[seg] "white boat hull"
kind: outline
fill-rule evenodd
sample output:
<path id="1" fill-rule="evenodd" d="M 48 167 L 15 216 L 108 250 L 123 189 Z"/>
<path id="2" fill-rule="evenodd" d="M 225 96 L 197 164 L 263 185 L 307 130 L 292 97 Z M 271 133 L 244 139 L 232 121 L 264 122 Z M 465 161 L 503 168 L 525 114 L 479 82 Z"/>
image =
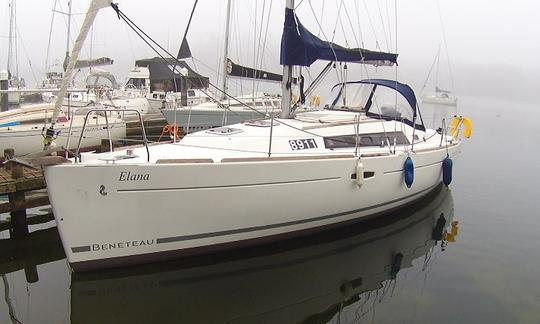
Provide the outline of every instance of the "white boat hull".
<path id="1" fill-rule="evenodd" d="M 421 97 L 422 103 L 427 104 L 427 103 L 431 104 L 442 105 L 455 106 L 457 103 L 457 98 L 455 97 L 441 97 L 433 95 L 426 95 Z"/>
<path id="2" fill-rule="evenodd" d="M 348 306 L 354 309 L 368 300 L 384 302 L 384 288 L 406 269 L 416 265 L 415 271 L 406 274 L 421 274 L 420 257 L 424 260 L 424 265 L 431 265 L 442 256 L 433 247 L 438 244 L 433 236 L 433 232 L 442 234 L 453 218 L 453 206 L 451 192 L 443 188 L 437 196 L 421 201 L 417 209 L 400 210 L 389 219 L 385 219 L 382 226 L 373 228 L 374 224 L 350 227 L 346 230 L 318 236 L 307 241 L 279 244 L 278 248 L 266 249 L 235 254 L 233 258 L 221 257 L 217 260 L 191 260 L 187 263 L 177 262 L 90 275 L 71 275 L 71 319 L 75 322 L 103 323 L 110 319 L 110 314 L 115 314 L 115 323 L 150 322 L 166 322 L 171 318 L 180 323 L 284 323 L 311 323 L 310 319 L 319 323 L 334 316 Z M 446 226 L 437 227 L 442 213 L 446 221 Z"/>
<path id="3" fill-rule="evenodd" d="M 69 262 L 75 270 L 80 271 L 152 261 L 184 254 L 192 254 L 241 245 L 257 243 L 316 230 L 391 210 L 422 197 L 441 182 L 442 172 L 441 163 L 448 152 L 443 148 L 411 155 L 415 165 L 415 180 L 412 188 L 407 188 L 403 180 L 403 164 L 407 156 L 399 153 L 391 156 L 362 158 L 365 172 L 374 172 L 373 176 L 366 179 L 360 188 L 354 179 L 358 158 L 352 156 L 290 159 L 251 160 L 192 163 L 185 161 L 178 163 L 119 164 L 93 165 L 67 164 L 45 168 L 45 173 L 50 198 L 59 231 Z M 459 152 L 459 143 L 448 148 L 451 157 Z M 77 184 L 76 188 L 65 186 L 67 182 Z"/>
<path id="4" fill-rule="evenodd" d="M 0 128 L 0 150 L 11 148 L 15 150 L 15 154 L 19 156 L 39 152 L 43 150 L 43 125 L 36 126 L 24 127 L 20 126 Z M 108 133 L 104 124 L 99 124 L 95 125 L 89 124 L 86 128 L 81 144 L 81 148 L 97 147 L 101 145 L 101 139 L 108 139 Z M 73 127 L 71 133 L 71 138 L 68 145 L 69 122 L 55 128 L 59 133 L 58 138 L 53 142 L 57 145 L 71 150 L 77 148 L 78 143 L 82 128 L 82 126 Z M 111 138 L 116 139 L 121 139 L 126 137 L 126 125 L 122 122 L 111 122 L 110 127 Z"/>

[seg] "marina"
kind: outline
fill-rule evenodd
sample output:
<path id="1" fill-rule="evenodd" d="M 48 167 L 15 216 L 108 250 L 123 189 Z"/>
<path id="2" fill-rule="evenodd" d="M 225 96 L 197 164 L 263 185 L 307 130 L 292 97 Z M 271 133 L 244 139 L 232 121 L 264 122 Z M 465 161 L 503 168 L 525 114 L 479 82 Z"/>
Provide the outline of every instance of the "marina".
<path id="1" fill-rule="evenodd" d="M 117 4 L 107 0 L 77 2 L 54 1 L 44 71 L 48 79 L 33 86 L 26 67 L 19 71 L 22 44 L 21 13 L 31 9 L 17 0 L 8 0 L 8 10 L 0 14 L 9 18 L 7 69 L 0 68 L 0 152 L 0 294 L 0 323 L 403 323 L 535 323 L 539 321 L 537 218 L 539 187 L 532 171 L 539 156 L 534 148 L 537 102 L 528 92 L 538 75 L 501 66 L 506 78 L 496 78 L 473 61 L 484 49 L 469 51 L 466 63 L 452 35 L 468 35 L 455 29 L 457 4 L 423 2 L 424 14 L 394 3 L 371 1 L 363 3 L 283 0 L 269 3 L 264 0 L 185 3 L 181 11 L 166 10 L 157 16 L 148 6 L 142 13 L 136 4 Z M 67 41 L 53 41 L 55 15 L 62 15 L 67 26 Z M 62 66 L 50 62 L 56 47 L 66 51 Z M 467 26 L 470 12 L 464 10 L 459 22 Z M 439 18 L 440 35 L 435 33 L 433 18 Z M 438 41 L 439 49 L 434 60 L 431 54 Z M 417 27 L 407 20 L 414 15 Z"/>

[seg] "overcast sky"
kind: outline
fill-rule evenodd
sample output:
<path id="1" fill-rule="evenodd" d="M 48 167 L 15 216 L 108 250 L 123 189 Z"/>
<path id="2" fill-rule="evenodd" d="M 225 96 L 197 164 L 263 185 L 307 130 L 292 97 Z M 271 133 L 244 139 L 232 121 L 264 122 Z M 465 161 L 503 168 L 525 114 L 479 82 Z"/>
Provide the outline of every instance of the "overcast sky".
<path id="1" fill-rule="evenodd" d="M 509 71 L 517 76 L 522 75 L 529 76 L 536 81 L 540 72 L 540 34 L 540 3 L 536 0 L 428 0 L 398 1 L 396 30 L 395 0 L 367 0 L 361 1 L 343 0 L 296 0 L 298 18 L 315 34 L 321 33 L 317 23 L 322 24 L 324 36 L 331 38 L 335 28 L 335 41 L 343 45 L 355 46 L 362 45 L 369 49 L 396 51 L 396 36 L 402 78 L 408 79 L 406 74 L 416 70 L 417 77 L 426 75 L 439 45 L 444 41 L 437 3 L 440 7 L 450 58 L 456 79 L 472 77 L 466 74 L 468 67 L 476 67 L 485 71 Z M 233 17 L 229 57 L 246 65 L 258 64 L 279 72 L 279 43 L 283 20 L 284 0 L 234 0 L 233 5 Z M 18 60 L 20 74 L 32 85 L 43 78 L 48 38 L 54 0 L 17 0 Z M 114 66 L 110 68 L 122 81 L 136 59 L 156 56 L 117 16 L 112 9 L 106 8 L 99 13 L 95 23 L 91 43 L 88 39 L 82 57 L 107 56 L 115 60 Z M 120 8 L 144 30 L 172 52 L 176 54 L 194 1 L 155 0 L 119 0 Z M 200 0 L 188 37 L 192 52 L 196 59 L 193 63 L 198 70 L 214 79 L 222 57 L 226 4 L 226 0 Z M 64 56 L 66 33 L 66 17 L 56 13 L 52 37 L 49 63 L 61 62 Z M 9 14 L 8 0 L 0 0 L 0 37 L 0 67 L 5 68 L 6 64 Z M 73 0 L 74 19 L 71 38 L 75 38 L 84 16 L 80 14 L 86 11 L 89 0 Z M 57 9 L 67 11 L 67 0 L 58 0 Z M 267 18 L 269 17 L 268 36 L 264 38 Z M 441 65 L 446 66 L 446 61 L 441 60 Z M 443 46 L 443 56 L 447 56 Z"/>

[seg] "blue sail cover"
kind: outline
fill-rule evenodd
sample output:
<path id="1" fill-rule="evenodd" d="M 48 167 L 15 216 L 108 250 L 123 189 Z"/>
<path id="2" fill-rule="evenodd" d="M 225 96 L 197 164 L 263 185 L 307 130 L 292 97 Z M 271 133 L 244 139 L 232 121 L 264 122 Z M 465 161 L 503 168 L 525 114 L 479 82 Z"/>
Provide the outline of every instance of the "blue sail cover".
<path id="1" fill-rule="evenodd" d="M 284 28 L 281 41 L 280 65 L 309 66 L 317 60 L 322 60 L 344 62 L 352 62 L 375 65 L 377 66 L 386 65 L 390 66 L 397 63 L 397 54 L 372 51 L 359 48 L 346 48 L 330 42 L 321 40 L 306 29 L 300 22 L 292 9 L 286 9 Z"/>

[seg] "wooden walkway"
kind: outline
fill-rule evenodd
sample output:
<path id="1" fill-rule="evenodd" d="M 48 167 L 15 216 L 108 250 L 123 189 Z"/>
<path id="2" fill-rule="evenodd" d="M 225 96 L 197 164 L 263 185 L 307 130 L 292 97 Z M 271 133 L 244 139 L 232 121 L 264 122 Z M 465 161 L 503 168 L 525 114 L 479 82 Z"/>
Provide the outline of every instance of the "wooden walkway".
<path id="1" fill-rule="evenodd" d="M 13 237 L 24 236 L 28 235 L 28 225 L 26 217 L 26 209 L 46 205 L 50 203 L 46 192 L 36 193 L 27 196 L 27 192 L 43 189 L 46 187 L 45 181 L 41 170 L 28 167 L 14 161 L 8 161 L 14 156 L 14 152 L 11 148 L 4 151 L 4 156 L 7 161 L 0 170 L 0 195 L 8 195 L 9 200 L 0 204 L 0 213 L 10 213 L 10 220 L 11 227 L 10 232 Z"/>
<path id="2" fill-rule="evenodd" d="M 26 191 L 42 189 L 46 188 L 45 182 L 42 171 L 22 166 L 22 175 L 19 177 L 14 178 L 9 164 L 0 169 L 0 195 L 14 193 L 18 191 Z M 0 213 L 6 212 L 0 208 Z"/>

